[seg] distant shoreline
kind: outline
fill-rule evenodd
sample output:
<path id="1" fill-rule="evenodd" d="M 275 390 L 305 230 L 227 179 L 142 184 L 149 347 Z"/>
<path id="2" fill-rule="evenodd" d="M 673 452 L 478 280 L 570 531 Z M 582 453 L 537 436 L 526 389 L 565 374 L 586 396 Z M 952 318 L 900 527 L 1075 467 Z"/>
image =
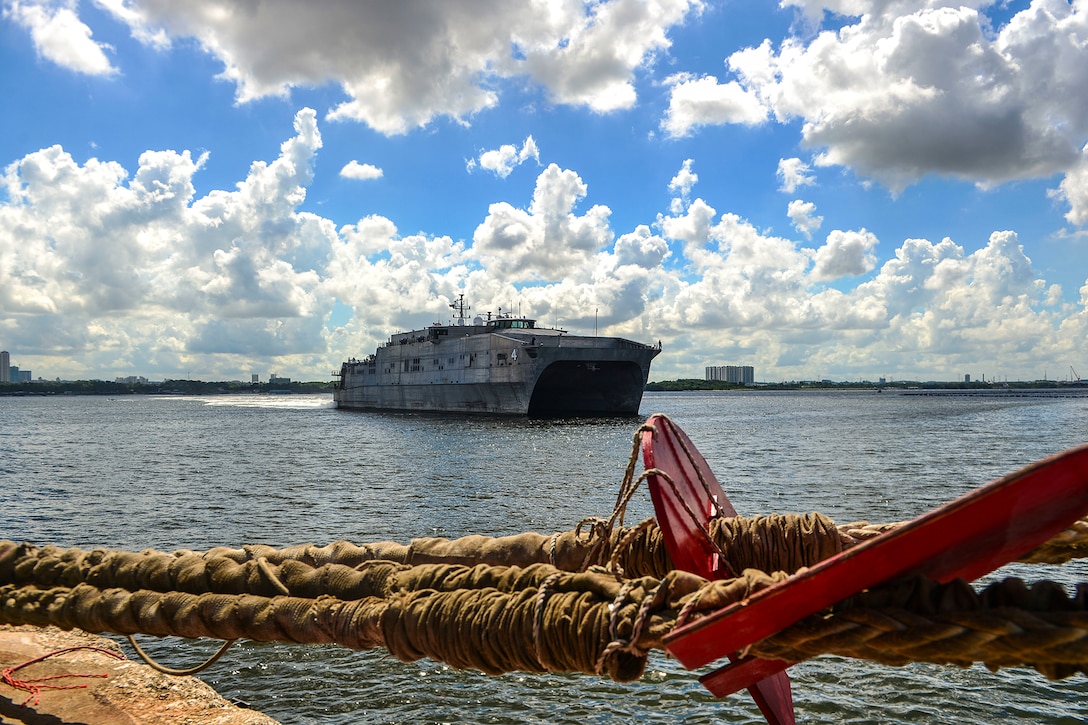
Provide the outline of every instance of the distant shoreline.
<path id="1" fill-rule="evenodd" d="M 285 382 L 278 380 L 274 383 L 245 383 L 234 381 L 165 380 L 160 383 L 126 383 L 90 380 L 74 381 L 48 381 L 43 380 L 27 383 L 0 383 L 0 396 L 100 395 L 226 395 L 249 394 L 307 394 L 332 393 L 335 382 Z"/>
<path id="2" fill-rule="evenodd" d="M 1075 396 L 1088 396 L 1088 382 L 1040 381 L 984 382 L 899 381 L 879 383 L 870 382 L 796 381 L 777 383 L 758 383 L 746 385 L 698 379 L 650 381 L 645 388 L 646 392 L 769 391 L 850 391 L 897 392 L 916 395 L 1001 395 L 1010 397 Z M 103 395 L 229 395 L 256 394 L 332 394 L 336 382 L 282 382 L 253 384 L 234 381 L 167 380 L 155 383 L 124 383 L 95 380 L 61 381 L 41 380 L 27 383 L 0 383 L 0 396 Z"/>
<path id="3" fill-rule="evenodd" d="M 734 383 L 696 379 L 680 379 L 672 381 L 652 381 L 647 384 L 645 390 L 649 392 L 722 391 L 802 391 L 867 390 L 876 392 L 889 391 L 923 395 L 948 394 L 972 395 L 977 394 L 997 394 L 1012 395 L 1018 393 L 1077 395 L 1088 395 L 1088 383 L 1052 381 L 978 382 L 900 381 L 877 383 L 871 382 L 797 381 L 778 383 L 758 383 L 745 385 Z"/>

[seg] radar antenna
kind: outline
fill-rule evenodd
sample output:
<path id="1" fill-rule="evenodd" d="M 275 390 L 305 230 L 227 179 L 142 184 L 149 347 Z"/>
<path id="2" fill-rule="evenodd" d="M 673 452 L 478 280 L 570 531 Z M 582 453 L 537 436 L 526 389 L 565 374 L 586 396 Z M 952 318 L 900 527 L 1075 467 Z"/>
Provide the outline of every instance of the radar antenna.
<path id="1" fill-rule="evenodd" d="M 472 306 L 464 305 L 464 296 L 462 292 L 454 303 L 449 304 L 449 307 L 456 311 L 457 311 L 457 319 L 462 320 L 466 319 L 466 311 L 470 310 Z"/>

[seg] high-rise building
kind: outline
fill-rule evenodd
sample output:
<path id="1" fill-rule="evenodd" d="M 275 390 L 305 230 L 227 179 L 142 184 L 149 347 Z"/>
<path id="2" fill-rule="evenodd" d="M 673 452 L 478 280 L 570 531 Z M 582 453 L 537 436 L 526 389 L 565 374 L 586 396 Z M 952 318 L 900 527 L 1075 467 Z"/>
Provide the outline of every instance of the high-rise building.
<path id="1" fill-rule="evenodd" d="M 751 366 L 709 366 L 705 368 L 705 379 L 709 381 L 725 381 L 725 382 L 749 385 L 754 383 L 754 368 Z"/>
<path id="2" fill-rule="evenodd" d="M 727 366 L 727 381 L 740 384 L 749 385 L 754 383 L 754 368 L 751 366 Z"/>
<path id="3" fill-rule="evenodd" d="M 10 382 L 10 356 L 8 351 L 0 351 L 0 382 Z"/>

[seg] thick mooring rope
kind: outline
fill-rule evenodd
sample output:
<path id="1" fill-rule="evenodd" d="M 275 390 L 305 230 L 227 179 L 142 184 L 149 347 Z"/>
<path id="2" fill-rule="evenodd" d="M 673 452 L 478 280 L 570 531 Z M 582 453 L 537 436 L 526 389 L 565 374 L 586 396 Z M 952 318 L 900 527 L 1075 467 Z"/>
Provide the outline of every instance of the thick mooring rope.
<path id="1" fill-rule="evenodd" d="M 73 585 L 79 582 L 135 589 L 145 588 L 163 591 L 275 594 L 291 594 L 311 597 L 326 594 L 355 599 L 369 594 L 357 568 L 377 561 L 409 566 L 437 564 L 528 566 L 546 562 L 563 571 L 581 571 L 591 550 L 602 550 L 590 561 L 630 577 L 647 576 L 661 578 L 673 569 L 659 529 L 651 520 L 634 527 L 615 529 L 602 547 L 577 529 L 552 536 L 530 533 L 496 538 L 474 535 L 452 540 L 441 538 L 414 539 L 408 546 L 385 543 L 358 546 L 344 541 L 321 547 L 306 545 L 277 549 L 267 546 L 249 546 L 239 549 L 220 547 L 201 553 L 182 550 L 169 554 L 155 552 L 88 551 L 47 546 L 37 550 L 34 560 L 22 560 L 13 572 L 14 580 L 42 585 Z M 834 523 L 819 514 L 775 515 L 714 521 L 711 530 L 735 572 L 750 569 L 793 572 L 832 556 L 842 549 Z"/>
<path id="2" fill-rule="evenodd" d="M 362 563 L 352 586 L 340 589 L 341 596 L 264 595 L 244 593 L 196 593 L 103 587 L 84 582 L 65 585 L 10 583 L 15 571 L 34 574 L 37 551 L 30 547 L 0 542 L 0 623 L 52 625 L 89 631 L 308 643 L 336 643 L 356 649 L 384 647 L 404 661 L 426 656 L 460 668 L 472 667 L 491 674 L 512 671 L 572 671 L 604 674 L 622 682 L 641 676 L 649 649 L 658 648 L 672 618 L 670 600 L 706 583 L 697 577 L 676 571 L 663 581 L 649 578 L 624 580 L 599 572 L 561 572 L 547 564 L 519 567 L 436 565 L 407 566 L 386 562 Z M 330 564 L 312 569 L 294 561 L 279 577 L 289 589 L 293 583 L 336 578 L 343 566 Z M 221 589 L 266 588 L 261 581 L 240 576 L 231 581 L 216 579 Z M 67 573 L 78 571 L 86 556 L 62 556 L 75 564 Z"/>
<path id="3" fill-rule="evenodd" d="M 586 555 L 595 552 L 588 565 L 604 566 L 632 577 L 649 576 L 660 578 L 673 569 L 659 526 L 651 519 L 636 526 L 615 528 L 602 543 L 598 537 L 605 529 L 583 522 L 582 527 L 550 535 L 530 533 L 499 537 L 471 535 L 451 540 L 444 538 L 417 538 L 406 545 L 386 542 L 359 545 L 342 540 L 323 546 L 308 544 L 279 549 L 259 544 L 240 548 L 217 547 L 201 555 L 183 550 L 170 555 L 171 569 L 185 569 L 194 559 L 181 559 L 192 554 L 199 559 L 221 557 L 227 560 L 215 566 L 243 565 L 252 568 L 262 559 L 270 566 L 296 560 L 311 567 L 337 563 L 350 569 L 369 561 L 389 561 L 406 565 L 441 564 L 526 566 L 545 562 L 567 572 L 587 568 Z M 840 525 L 818 513 L 712 519 L 708 529 L 734 572 L 748 568 L 793 573 L 904 524 L 875 524 L 856 522 Z M 1088 519 L 1081 519 L 1050 541 L 1017 560 L 1023 563 L 1061 564 L 1088 555 Z M 157 570 L 148 576 L 178 576 Z M 151 563 L 136 557 L 141 566 L 152 567 Z M 246 576 L 258 578 L 252 571 Z"/>
<path id="4" fill-rule="evenodd" d="M 461 668 L 474 668 L 487 673 L 559 671 L 597 673 L 624 682 L 641 676 L 649 650 L 662 648 L 663 637 L 678 625 L 720 610 L 787 576 L 749 569 L 736 579 L 713 582 L 676 570 L 662 577 L 621 578 L 607 571 L 565 572 L 545 563 L 522 567 L 427 564 L 414 566 L 386 561 L 366 561 L 353 568 L 340 564 L 317 564 L 268 556 L 267 572 L 253 559 L 242 563 L 217 554 L 85 551 L 0 542 L 0 623 L 47 625 L 104 632 L 305 643 L 334 643 L 357 649 L 383 647 L 405 662 L 427 657 Z M 985 663 L 988 667 L 1031 666 L 1052 679 L 1083 671 L 1088 659 L 1088 591 L 1083 586 L 1070 598 L 1060 586 L 1045 582 L 1031 587 L 1011 578 L 977 594 L 962 581 L 942 586 L 919 578 L 875 589 L 804 620 L 750 647 L 753 655 L 796 662 L 826 653 L 896 664 L 919 661 L 947 664 Z"/>

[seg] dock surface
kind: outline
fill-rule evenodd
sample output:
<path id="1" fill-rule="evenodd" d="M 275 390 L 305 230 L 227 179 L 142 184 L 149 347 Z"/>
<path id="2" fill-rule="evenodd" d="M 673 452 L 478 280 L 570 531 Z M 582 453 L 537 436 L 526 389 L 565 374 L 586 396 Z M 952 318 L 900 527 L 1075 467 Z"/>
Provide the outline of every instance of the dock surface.
<path id="1" fill-rule="evenodd" d="M 91 677 L 65 677 L 40 682 L 46 685 L 87 685 L 78 689 L 42 689 L 36 706 L 30 692 L 0 681 L 0 725 L 28 725 L 40 723 L 81 723 L 87 725 L 141 725 L 145 723 L 160 725 L 278 725 L 277 721 L 261 713 L 234 705 L 197 677 L 175 677 L 160 673 L 141 663 L 127 659 L 117 659 L 95 649 L 81 649 L 53 656 L 12 672 L 13 679 L 28 681 L 66 675 L 107 675 Z M 0 624 L 0 670 L 14 667 L 51 653 L 71 647 L 96 647 L 125 657 L 122 648 L 112 640 L 79 631 L 66 631 L 52 627 L 10 626 Z"/>

